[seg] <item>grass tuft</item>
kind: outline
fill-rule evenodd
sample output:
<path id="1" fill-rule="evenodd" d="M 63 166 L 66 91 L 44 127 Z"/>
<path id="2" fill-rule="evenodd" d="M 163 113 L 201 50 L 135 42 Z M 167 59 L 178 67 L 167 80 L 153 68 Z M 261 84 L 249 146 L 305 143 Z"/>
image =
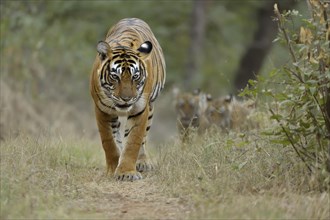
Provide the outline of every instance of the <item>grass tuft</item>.
<path id="1" fill-rule="evenodd" d="M 157 177 L 164 190 L 170 194 L 184 199 L 193 203 L 196 209 L 190 216 L 194 218 L 249 218 L 253 219 L 278 218 L 282 219 L 295 218 L 311 218 L 326 219 L 330 217 L 330 211 L 329 192 L 319 193 L 316 182 L 311 181 L 305 167 L 291 150 L 275 144 L 265 136 L 261 136 L 258 131 L 251 131 L 247 134 L 239 133 L 222 134 L 211 132 L 202 137 L 193 136 L 190 143 L 183 147 L 180 143 L 173 143 L 162 146 L 162 150 L 158 154 L 158 166 Z"/>
<path id="2" fill-rule="evenodd" d="M 1 142 L 1 215 L 1 219 L 12 218 L 52 218 L 57 217 L 62 218 L 66 218 L 70 216 L 70 209 L 67 205 L 70 200 L 80 197 L 82 195 L 81 186 L 85 183 L 103 174 L 98 170 L 103 169 L 103 161 L 101 149 L 93 143 L 90 143 L 84 140 L 64 140 L 47 136 L 34 138 L 22 135 L 14 139 Z"/>
<path id="3" fill-rule="evenodd" d="M 226 134 L 210 132 L 200 137 L 192 135 L 191 142 L 183 146 L 177 141 L 152 148 L 151 152 L 158 169 L 148 174 L 143 174 L 145 179 L 131 183 L 120 183 L 105 175 L 105 160 L 103 150 L 99 143 L 81 139 L 64 139 L 43 135 L 37 137 L 21 136 L 1 142 L 0 170 L 1 176 L 0 219 L 27 218 L 35 219 L 46 218 L 66 219 L 71 218 L 152 218 L 198 218 L 275 219 L 329 219 L 330 213 L 329 192 L 318 192 L 317 180 L 313 182 L 301 161 L 289 148 L 283 148 L 280 144 L 275 144 L 257 131 L 251 131 L 247 133 L 233 133 Z"/>

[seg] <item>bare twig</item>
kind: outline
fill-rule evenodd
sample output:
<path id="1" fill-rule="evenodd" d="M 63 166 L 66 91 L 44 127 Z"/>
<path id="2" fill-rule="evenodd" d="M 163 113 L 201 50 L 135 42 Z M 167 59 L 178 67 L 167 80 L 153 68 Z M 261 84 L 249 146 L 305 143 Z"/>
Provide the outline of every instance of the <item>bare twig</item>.
<path id="1" fill-rule="evenodd" d="M 298 73 L 295 72 L 289 68 L 285 67 L 283 68 L 288 71 L 296 77 L 297 77 L 300 82 L 303 83 L 304 83 L 304 82 Z"/>
<path id="2" fill-rule="evenodd" d="M 274 12 L 277 18 L 279 29 L 283 34 L 285 38 L 287 45 L 288 46 L 291 57 L 295 65 L 296 65 L 297 62 L 297 59 L 292 46 L 290 38 L 284 26 L 283 17 L 280 12 L 276 3 L 274 6 Z M 296 66 L 296 69 L 298 73 L 293 76 L 296 76 L 302 83 L 303 81 L 303 79 L 301 75 L 298 67 Z"/>
<path id="3" fill-rule="evenodd" d="M 295 63 L 297 62 L 297 59 L 295 55 L 294 51 L 290 42 L 291 42 L 290 38 L 286 31 L 284 27 L 283 20 L 281 13 L 279 11 L 277 4 L 275 4 L 274 7 L 274 12 L 277 17 L 278 21 L 279 28 L 282 32 L 283 33 L 287 44 L 289 48 L 290 53 L 292 58 Z"/>

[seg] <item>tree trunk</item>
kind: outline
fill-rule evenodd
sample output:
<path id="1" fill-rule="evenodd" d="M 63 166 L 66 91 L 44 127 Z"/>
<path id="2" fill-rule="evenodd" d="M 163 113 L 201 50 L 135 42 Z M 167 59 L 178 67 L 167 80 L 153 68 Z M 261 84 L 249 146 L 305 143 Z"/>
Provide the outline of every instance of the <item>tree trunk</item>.
<path id="1" fill-rule="evenodd" d="M 239 67 L 235 75 L 234 85 L 236 90 L 238 91 L 245 88 L 248 83 L 248 79 L 255 79 L 260 70 L 265 59 L 272 46 L 272 42 L 275 38 L 278 32 L 278 30 L 275 22 L 272 21 L 273 13 L 273 8 L 274 4 L 278 2 L 278 0 L 268 0 L 270 1 L 265 1 L 264 5 L 257 11 L 257 28 L 254 34 L 253 40 L 243 55 L 240 61 Z M 296 1 L 292 0 L 284 0 L 279 2 L 279 7 L 283 10 L 287 10 L 293 7 Z"/>
<path id="2" fill-rule="evenodd" d="M 184 74 L 184 89 L 189 90 L 194 89 L 198 84 L 199 79 L 201 78 L 200 73 L 202 63 L 205 32 L 205 23 L 206 19 L 205 15 L 206 7 L 206 1 L 202 0 L 194 0 L 193 4 L 193 8 L 191 20 L 190 37 L 190 46 L 188 50 L 187 58 L 187 62 Z"/>

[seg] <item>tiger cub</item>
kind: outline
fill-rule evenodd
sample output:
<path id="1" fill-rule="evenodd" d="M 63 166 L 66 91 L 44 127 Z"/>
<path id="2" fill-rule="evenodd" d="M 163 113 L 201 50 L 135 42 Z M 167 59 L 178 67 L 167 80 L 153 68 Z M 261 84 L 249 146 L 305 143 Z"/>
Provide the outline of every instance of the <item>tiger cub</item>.
<path id="1" fill-rule="evenodd" d="M 224 97 L 220 97 L 212 101 L 208 106 L 205 112 L 205 117 L 206 117 L 210 127 L 213 126 L 217 127 L 224 131 L 234 130 L 238 131 L 239 130 L 244 130 L 247 126 L 248 122 L 249 124 L 248 118 L 255 106 L 255 102 L 243 101 L 239 101 L 234 97 L 230 95 Z"/>
<path id="2" fill-rule="evenodd" d="M 231 101 L 229 108 L 231 115 L 231 128 L 235 130 L 241 131 L 256 127 L 256 123 L 250 119 L 251 114 L 255 111 L 256 103 L 255 101 L 246 100 L 240 101 L 239 101 L 234 98 Z"/>
<path id="3" fill-rule="evenodd" d="M 204 116 L 206 118 L 207 124 L 206 128 L 214 127 L 216 128 L 220 128 L 221 130 L 228 131 L 232 126 L 231 103 L 232 98 L 231 96 L 227 96 L 225 97 L 220 97 L 215 99 L 210 102 L 209 103 L 205 111 Z"/>
<path id="4" fill-rule="evenodd" d="M 203 93 L 198 89 L 197 89 L 192 92 L 181 92 L 176 87 L 173 91 L 175 104 L 175 109 L 177 116 L 177 128 L 179 132 L 181 140 L 184 142 L 186 142 L 192 130 L 196 130 L 201 133 L 205 123 L 204 122 L 202 116 L 208 104 L 207 103 L 211 98 L 210 96 Z"/>
<path id="5" fill-rule="evenodd" d="M 147 23 L 137 18 L 127 18 L 120 21 L 109 30 L 104 41 L 100 41 L 97 46 L 97 54 L 93 67 L 90 79 L 90 90 L 95 106 L 95 111 L 96 119 L 106 159 L 108 173 L 114 174 L 115 178 L 119 180 L 126 180 L 131 181 L 141 179 L 142 176 L 140 172 L 147 171 L 152 167 L 146 152 L 146 138 L 152 122 L 154 107 L 154 102 L 163 88 L 165 81 L 165 62 L 163 53 L 159 44 Z"/>

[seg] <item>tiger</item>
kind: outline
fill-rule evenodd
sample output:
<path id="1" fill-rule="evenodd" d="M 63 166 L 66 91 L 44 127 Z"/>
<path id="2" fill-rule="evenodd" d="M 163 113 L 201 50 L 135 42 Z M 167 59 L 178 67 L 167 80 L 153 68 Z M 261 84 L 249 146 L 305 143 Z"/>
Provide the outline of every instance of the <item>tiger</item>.
<path id="1" fill-rule="evenodd" d="M 203 114 L 207 106 L 207 102 L 211 99 L 210 95 L 205 94 L 198 89 L 196 89 L 192 92 L 180 92 L 179 88 L 174 88 L 173 91 L 175 103 L 174 103 L 177 116 L 177 128 L 182 142 L 186 142 L 191 131 L 196 129 L 200 133 L 202 133 L 203 122 L 201 117 Z"/>
<path id="2" fill-rule="evenodd" d="M 235 98 L 232 98 L 229 106 L 229 110 L 231 115 L 231 128 L 235 130 L 241 131 L 253 128 L 257 127 L 256 126 L 256 121 L 255 123 L 253 119 L 250 119 L 251 114 L 255 111 L 256 106 L 256 102 L 251 100 L 244 100 L 240 101 Z"/>
<path id="3" fill-rule="evenodd" d="M 249 117 L 255 107 L 255 102 L 249 101 L 238 101 L 235 97 L 231 95 L 226 96 L 217 98 L 212 101 L 208 106 L 205 112 L 205 117 L 209 123 L 209 127 L 214 126 L 222 130 L 227 132 L 231 130 L 241 131 L 247 128 L 252 123 L 249 121 Z"/>
<path id="4" fill-rule="evenodd" d="M 94 103 L 95 115 L 100 137 L 105 154 L 107 169 L 107 174 L 112 174 L 114 178 L 120 181 L 133 181 L 142 179 L 141 172 L 150 171 L 153 167 L 151 161 L 146 151 L 146 146 L 147 136 L 151 126 L 154 109 L 154 103 L 161 91 L 164 87 L 166 75 L 166 70 L 164 54 L 160 45 L 147 23 L 141 19 L 135 18 L 126 18 L 121 20 L 111 28 L 109 30 L 104 41 L 99 41 L 96 48 L 97 54 L 94 62 L 90 79 L 90 92 Z"/>
<path id="5" fill-rule="evenodd" d="M 230 96 L 224 96 L 226 97 L 221 97 L 214 99 L 210 102 L 209 103 L 205 111 L 204 115 L 206 123 L 206 127 L 208 128 L 213 127 L 219 128 L 224 131 L 228 131 L 232 126 L 232 118 L 231 111 L 232 109 L 230 105 L 231 105 L 231 101 L 232 97 Z"/>

